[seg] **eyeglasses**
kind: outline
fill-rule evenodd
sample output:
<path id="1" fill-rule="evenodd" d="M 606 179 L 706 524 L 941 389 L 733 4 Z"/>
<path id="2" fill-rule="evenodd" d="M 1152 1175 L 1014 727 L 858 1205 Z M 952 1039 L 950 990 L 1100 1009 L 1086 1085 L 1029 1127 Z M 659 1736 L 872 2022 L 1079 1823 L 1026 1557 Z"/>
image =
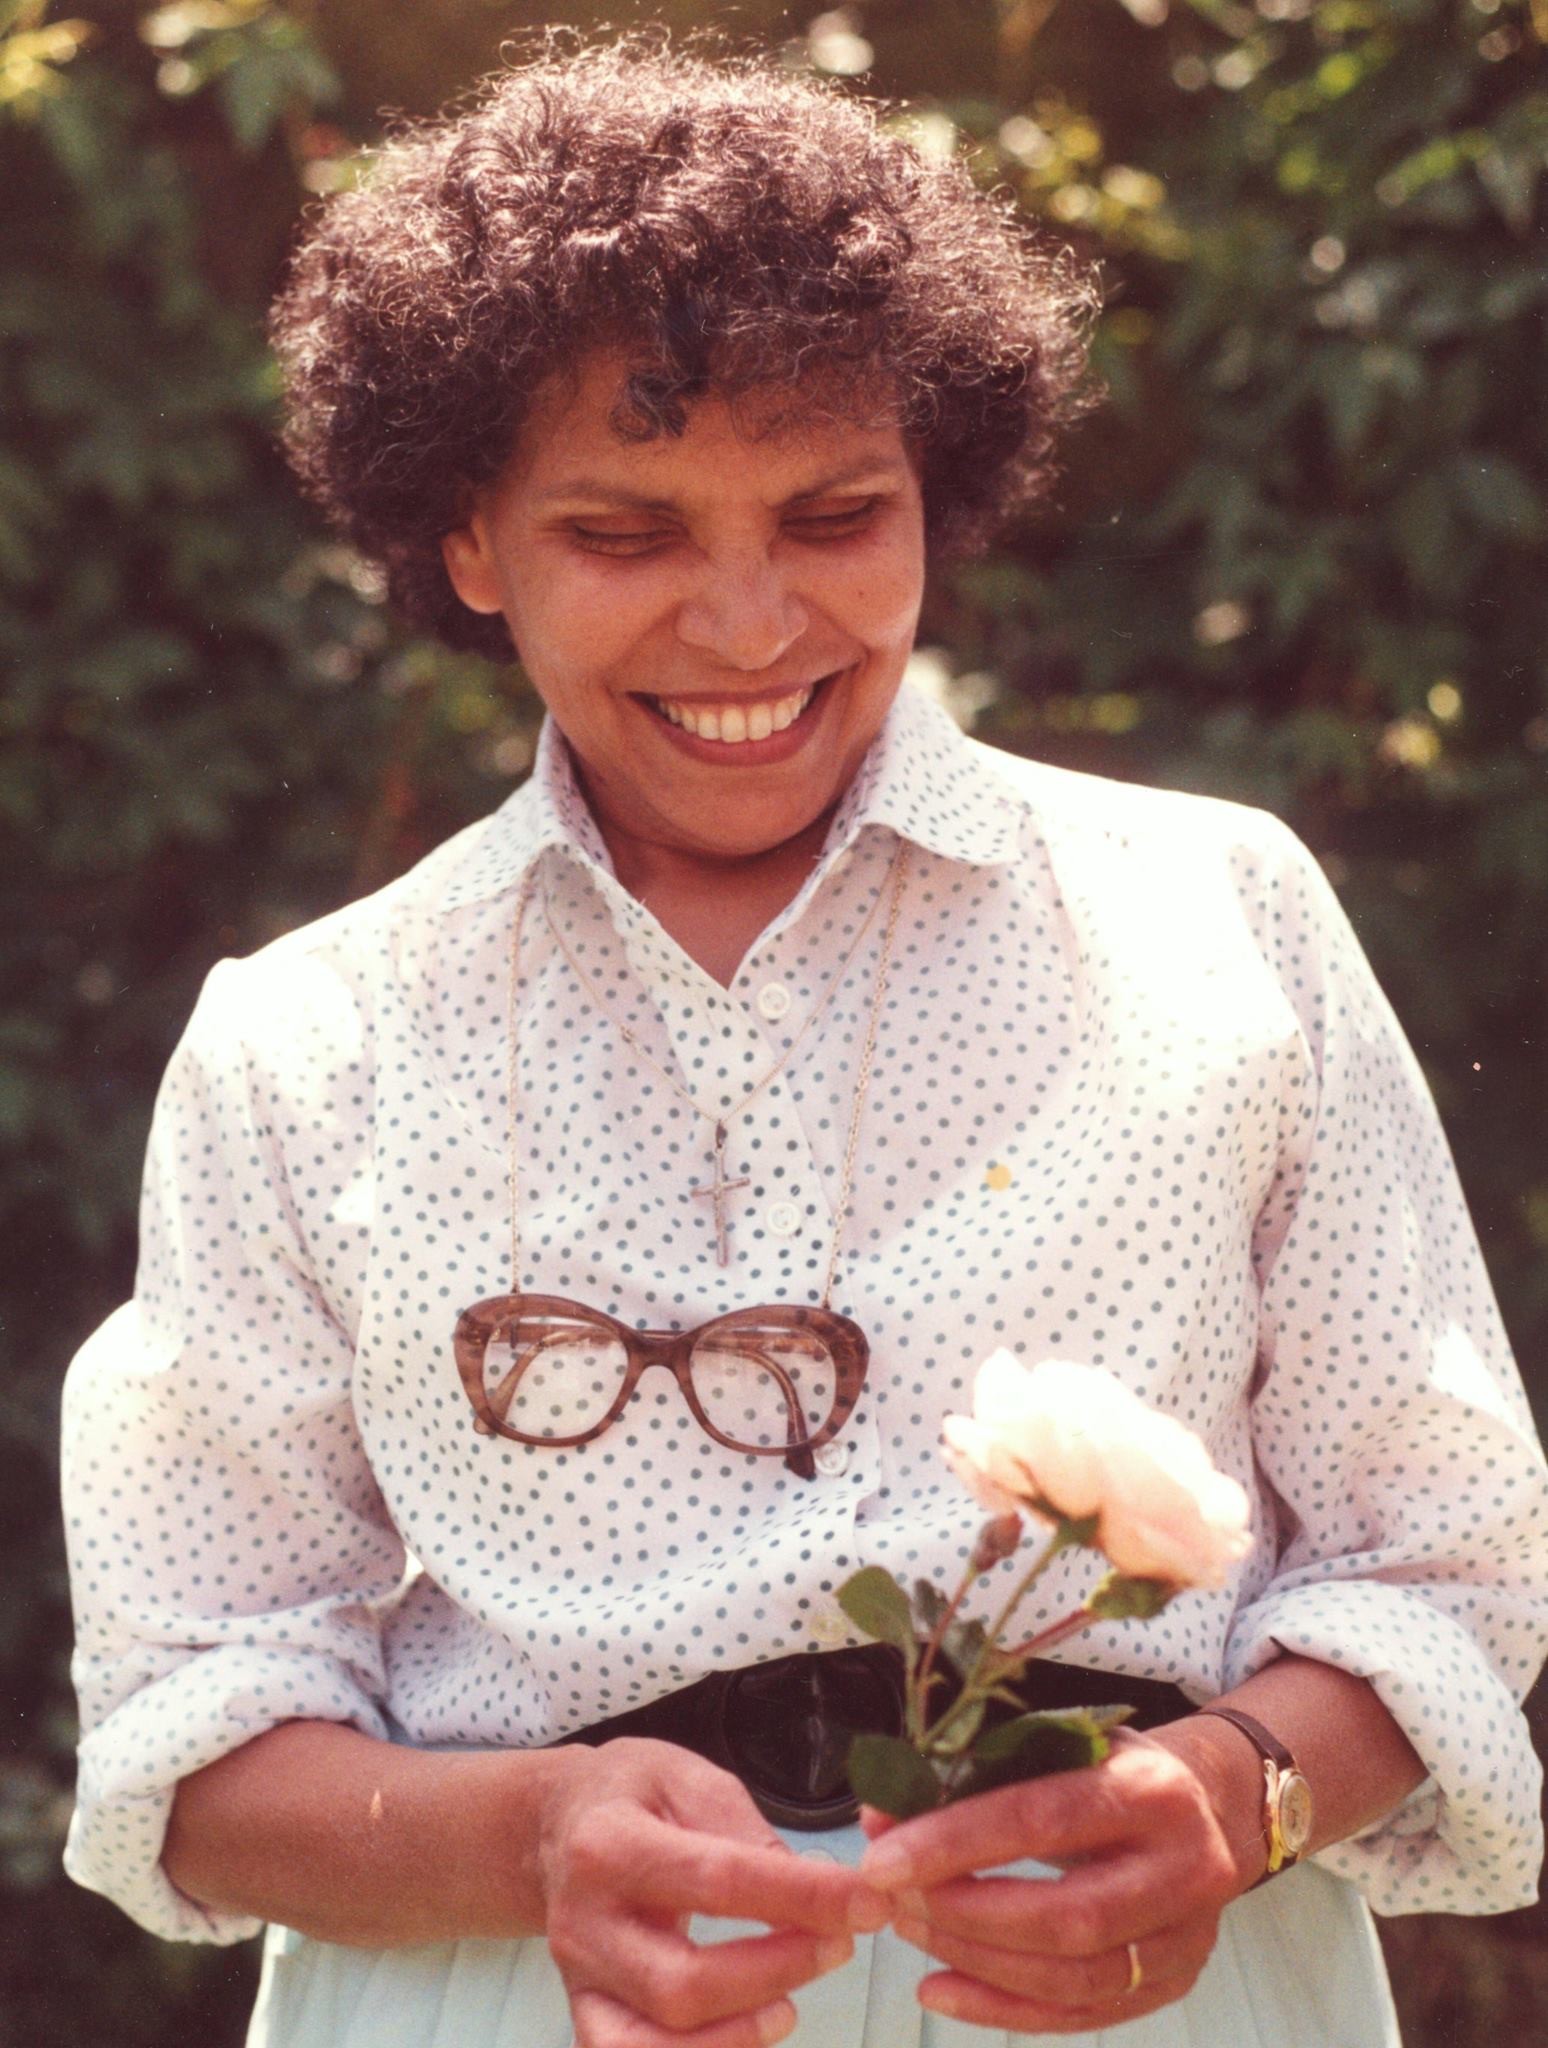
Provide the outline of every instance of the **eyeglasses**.
<path id="1" fill-rule="evenodd" d="M 759 1456 L 782 1456 L 791 1473 L 815 1478 L 814 1452 L 835 1437 L 853 1413 L 867 1376 L 870 1350 L 858 1324 L 828 1308 L 782 1303 L 734 1311 L 687 1332 L 635 1331 L 603 1312 L 563 1298 L 535 1294 L 494 1296 L 461 1312 L 453 1337 L 457 1367 L 480 1433 L 536 1446 L 571 1447 L 596 1439 L 619 1417 L 648 1366 L 669 1367 L 694 1418 L 711 1438 L 729 1449 Z"/>

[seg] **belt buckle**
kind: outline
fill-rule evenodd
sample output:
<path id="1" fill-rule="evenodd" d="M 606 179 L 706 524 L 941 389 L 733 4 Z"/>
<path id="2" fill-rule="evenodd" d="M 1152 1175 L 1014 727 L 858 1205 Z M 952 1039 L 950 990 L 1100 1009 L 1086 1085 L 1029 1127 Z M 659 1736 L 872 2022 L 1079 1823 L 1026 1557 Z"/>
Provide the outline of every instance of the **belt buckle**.
<path id="1" fill-rule="evenodd" d="M 901 1662 L 893 1652 L 880 1659 L 874 1647 L 826 1653 L 805 1653 L 725 1674 L 715 1705 L 716 1746 L 771 1824 L 806 1833 L 842 1827 L 856 1820 L 860 1804 L 847 1783 L 846 1759 L 850 1738 L 858 1732 L 899 1733 L 904 1722 Z"/>

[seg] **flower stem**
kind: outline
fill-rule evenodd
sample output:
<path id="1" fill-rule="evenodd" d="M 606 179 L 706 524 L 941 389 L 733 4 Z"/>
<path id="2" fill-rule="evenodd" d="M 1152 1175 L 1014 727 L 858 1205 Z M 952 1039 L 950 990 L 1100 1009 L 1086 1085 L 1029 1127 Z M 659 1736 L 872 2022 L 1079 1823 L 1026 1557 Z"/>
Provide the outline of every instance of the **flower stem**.
<path id="1" fill-rule="evenodd" d="M 1003 1652 L 1005 1658 L 1023 1662 L 1039 1655 L 1088 1627 L 1095 1618 L 1084 1604 L 1060 1620 L 1021 1643 Z"/>
<path id="2" fill-rule="evenodd" d="M 1015 1609 L 1059 1554 L 1079 1541 L 1071 1532 L 1072 1524 L 1062 1520 L 1054 1530 L 1045 1548 L 1015 1588 L 987 1633 L 987 1642 L 991 1648 L 997 1642 Z"/>
<path id="3" fill-rule="evenodd" d="M 924 1725 L 928 1710 L 928 1691 L 937 1657 L 947 1629 L 978 1575 L 971 1558 L 962 1578 L 941 1613 L 927 1641 L 914 1678 L 909 1705 L 911 1725 L 910 1732 L 916 1742 L 922 1745 L 924 1740 Z"/>
<path id="4" fill-rule="evenodd" d="M 965 1707 L 988 1694 L 992 1687 L 981 1682 L 986 1662 L 1018 1657 L 1020 1652 L 1007 1653 L 996 1647 L 1007 1622 L 1022 1600 L 1063 1549 L 1081 1544 L 1083 1536 L 1080 1526 L 1061 1519 L 1044 1548 L 1012 1592 L 985 1637 L 985 1647 L 963 1678 L 961 1689 L 944 1713 L 927 1727 L 927 1688 L 936 1653 L 948 1624 L 977 1575 L 971 1565 L 933 1633 L 922 1657 L 914 1696 L 910 1699 L 911 1734 L 920 1752 L 924 1754 Z M 1076 1629 L 1061 1622 L 1050 1635 L 1054 1642 Z M 1089 1617 L 1082 1608 L 1078 1623 L 1073 1616 L 1066 1619 L 1081 1627 Z"/>

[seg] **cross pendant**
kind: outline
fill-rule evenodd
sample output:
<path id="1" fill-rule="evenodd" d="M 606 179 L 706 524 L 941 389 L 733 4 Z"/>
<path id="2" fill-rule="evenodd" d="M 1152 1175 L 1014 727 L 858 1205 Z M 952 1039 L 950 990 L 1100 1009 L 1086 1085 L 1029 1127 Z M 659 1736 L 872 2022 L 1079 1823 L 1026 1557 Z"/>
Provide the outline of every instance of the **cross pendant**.
<path id="1" fill-rule="evenodd" d="M 715 1179 L 713 1185 L 697 1187 L 692 1190 L 695 1197 L 709 1196 L 714 1200 L 718 1263 L 723 1267 L 729 1263 L 725 1201 L 726 1194 L 750 1185 L 748 1177 L 729 1181 L 725 1178 L 724 1150 L 727 1134 L 724 1124 L 716 1123 L 714 1142 L 714 1165 Z"/>

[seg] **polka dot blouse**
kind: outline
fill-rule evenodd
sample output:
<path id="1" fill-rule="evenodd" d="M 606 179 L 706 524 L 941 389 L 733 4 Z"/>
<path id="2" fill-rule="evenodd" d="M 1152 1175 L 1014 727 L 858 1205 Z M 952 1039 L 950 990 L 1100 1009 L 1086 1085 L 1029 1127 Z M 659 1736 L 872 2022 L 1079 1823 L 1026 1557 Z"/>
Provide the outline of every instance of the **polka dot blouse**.
<path id="1" fill-rule="evenodd" d="M 1532 1899 L 1539 1862 L 1539 1772 L 1517 1704 L 1541 1664 L 1548 1621 L 1548 1504 L 1543 1463 L 1440 1128 L 1416 1063 L 1316 862 L 1275 819 L 1245 807 L 1077 776 L 983 748 L 906 688 L 841 805 L 817 869 L 721 988 L 622 890 L 551 721 L 527 785 L 388 889 L 212 973 L 162 1086 L 149 1150 L 137 1295 L 83 1347 L 67 1382 L 64 1465 L 84 1735 L 69 1870 L 163 1935 L 230 1941 L 256 1929 L 182 1898 L 157 1863 L 175 1781 L 286 1718 L 321 1717 L 418 1744 L 539 1745 L 724 1667 L 852 1641 L 834 1590 L 860 1564 L 953 1581 L 981 1516 L 938 1456 L 939 1429 L 991 1349 L 1096 1362 L 1199 1432 L 1254 1498 L 1257 1546 L 1227 1590 L 1184 1594 L 1156 1622 L 1102 1625 L 1064 1651 L 1073 1662 L 1173 1681 L 1202 1702 L 1288 1651 L 1368 1676 L 1432 1773 L 1392 1817 L 1322 1856 L 1384 1910 L 1497 1911 Z M 812 1478 L 710 1440 L 667 1372 L 649 1371 L 617 1423 L 580 1448 L 480 1435 L 451 1351 L 459 1310 L 509 1289 L 510 925 L 523 878 L 533 876 L 520 956 L 516 1139 L 523 1288 L 580 1300 L 638 1328 L 682 1329 L 744 1305 L 819 1299 L 885 915 L 874 915 L 901 835 L 912 845 L 832 1304 L 868 1333 L 872 1371 L 856 1412 Z M 1044 1580 L 1042 1620 L 1066 1612 L 1099 1567 L 1075 1552 Z M 729 1264 L 718 1264 L 710 1181 L 714 1119 L 725 1118 Z M 778 1077 L 737 1107 L 800 1034 Z"/>

